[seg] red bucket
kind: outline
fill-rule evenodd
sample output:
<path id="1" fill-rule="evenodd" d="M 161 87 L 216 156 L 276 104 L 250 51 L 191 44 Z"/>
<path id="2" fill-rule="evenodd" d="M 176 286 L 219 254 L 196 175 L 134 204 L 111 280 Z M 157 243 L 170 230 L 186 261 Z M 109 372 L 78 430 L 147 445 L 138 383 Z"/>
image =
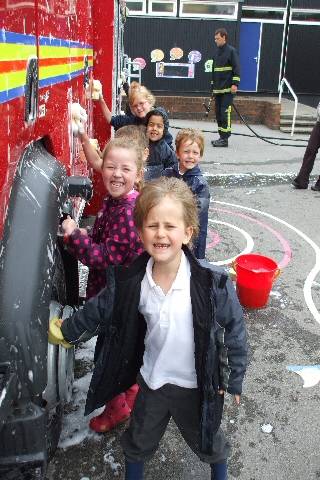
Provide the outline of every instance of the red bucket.
<path id="1" fill-rule="evenodd" d="M 237 257 L 233 264 L 236 275 L 236 287 L 239 300 L 242 306 L 250 308 L 260 308 L 265 306 L 269 297 L 273 282 L 276 279 L 280 272 L 278 265 L 275 261 L 268 257 L 257 254 L 245 254 Z"/>

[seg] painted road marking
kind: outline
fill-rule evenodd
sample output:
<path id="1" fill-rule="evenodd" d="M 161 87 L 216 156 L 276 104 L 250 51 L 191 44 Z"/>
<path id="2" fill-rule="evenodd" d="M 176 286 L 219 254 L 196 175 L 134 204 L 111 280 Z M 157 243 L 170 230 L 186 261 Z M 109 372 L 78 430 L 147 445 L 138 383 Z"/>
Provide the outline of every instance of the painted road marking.
<path id="1" fill-rule="evenodd" d="M 235 215 L 250 221 L 259 225 L 274 235 L 279 241 L 282 246 L 284 251 L 284 255 L 283 259 L 279 262 L 277 262 L 280 269 L 288 265 L 292 257 L 292 254 L 290 246 L 286 239 L 282 235 L 267 224 L 248 215 L 236 212 L 230 210 L 217 208 L 210 209 L 215 210 L 221 212 L 230 214 Z"/>
<path id="2" fill-rule="evenodd" d="M 320 314 L 315 305 L 312 298 L 312 286 L 314 281 L 316 277 L 320 271 L 320 249 L 316 243 L 300 230 L 295 227 L 287 222 L 273 215 L 263 211 L 249 207 L 244 206 L 227 202 L 222 202 L 214 199 L 211 203 L 238 208 L 259 214 L 269 218 L 285 226 L 289 229 L 293 231 L 312 247 L 315 253 L 315 264 L 309 273 L 305 281 L 303 291 L 306 304 L 310 312 L 314 318 L 317 323 L 320 324 Z"/>
<path id="3" fill-rule="evenodd" d="M 225 265 L 230 264 L 241 254 L 246 254 L 251 252 L 253 248 L 254 244 L 254 242 L 251 236 L 244 230 L 234 225 L 227 222 L 217 220 L 213 220 L 209 219 L 209 223 L 213 223 L 220 224 L 227 226 L 239 232 L 245 237 L 246 241 L 246 246 L 244 250 L 239 254 L 231 258 L 224 260 L 216 262 L 211 261 L 210 263 L 214 265 Z"/>
<path id="4" fill-rule="evenodd" d="M 287 370 L 291 371 L 300 375 L 304 382 L 303 384 L 303 388 L 307 388 L 312 387 L 318 384 L 320 380 L 320 365 L 301 366 L 297 365 L 289 365 L 288 367 L 287 365 Z"/>

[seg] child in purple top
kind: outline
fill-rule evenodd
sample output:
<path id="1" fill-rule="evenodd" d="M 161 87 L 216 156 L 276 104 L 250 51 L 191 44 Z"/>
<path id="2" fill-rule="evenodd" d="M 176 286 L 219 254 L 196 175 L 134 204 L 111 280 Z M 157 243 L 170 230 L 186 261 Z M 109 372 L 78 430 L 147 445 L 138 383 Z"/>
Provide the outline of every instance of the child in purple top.
<path id="1" fill-rule="evenodd" d="M 108 194 L 98 215 L 91 233 L 87 229 L 79 228 L 74 220 L 68 218 L 61 224 L 65 235 L 64 240 L 69 252 L 90 268 L 87 287 L 87 300 L 98 293 L 106 286 L 105 270 L 108 265 L 123 265 L 128 266 L 143 250 L 133 219 L 133 210 L 138 193 L 134 188 L 136 186 L 139 190 L 139 185 L 142 181 L 145 157 L 143 145 L 131 138 L 122 137 L 111 140 L 106 146 L 103 155 L 101 172 L 104 185 Z M 97 432 L 106 432 L 119 423 L 127 419 L 130 415 L 138 388 L 134 385 L 126 392 L 117 396 L 107 404 L 103 413 L 97 417 L 91 418 L 90 427 Z M 104 340 L 104 332 L 98 336 L 95 357 Z"/>
<path id="2" fill-rule="evenodd" d="M 135 228 L 133 218 L 133 210 L 138 193 L 137 191 L 133 190 L 120 198 L 114 198 L 110 195 L 104 199 L 102 208 L 98 213 L 92 230 L 89 232 L 85 229 L 74 228 L 72 232 L 65 236 L 64 240 L 69 252 L 73 255 L 83 264 L 89 267 L 89 272 L 86 295 L 87 299 L 97 295 L 106 284 L 105 277 L 105 270 L 108 265 L 123 265 L 128 266 L 142 251 L 142 247 Z M 70 226 L 75 225 L 72 220 L 67 219 L 63 223 L 63 229 L 65 230 Z"/>

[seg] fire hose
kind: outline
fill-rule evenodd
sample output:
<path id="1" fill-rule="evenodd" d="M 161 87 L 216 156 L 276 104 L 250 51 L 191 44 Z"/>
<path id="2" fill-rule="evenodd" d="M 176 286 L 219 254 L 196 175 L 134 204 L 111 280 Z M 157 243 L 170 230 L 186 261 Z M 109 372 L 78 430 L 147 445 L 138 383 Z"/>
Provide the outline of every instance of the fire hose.
<path id="1" fill-rule="evenodd" d="M 308 140 L 300 139 L 295 139 L 283 137 L 269 137 L 263 136 L 258 133 L 251 127 L 235 105 L 234 106 L 234 102 L 232 105 L 237 114 L 240 119 L 253 134 L 254 135 L 239 133 L 232 133 L 232 135 L 239 136 L 252 137 L 256 137 L 265 142 L 277 146 L 286 146 L 301 147 L 306 148 Z M 213 96 L 211 96 L 208 103 L 204 103 L 202 104 L 205 110 L 205 115 L 207 118 L 211 110 L 211 106 L 213 98 Z M 294 144 L 273 142 L 272 140 L 283 140 L 281 141 L 289 140 L 293 142 L 306 142 L 306 144 Z M 208 133 L 219 133 L 216 131 L 206 130 L 202 130 L 203 132 Z M 172 126 L 172 128 L 180 129 L 181 127 Z"/>

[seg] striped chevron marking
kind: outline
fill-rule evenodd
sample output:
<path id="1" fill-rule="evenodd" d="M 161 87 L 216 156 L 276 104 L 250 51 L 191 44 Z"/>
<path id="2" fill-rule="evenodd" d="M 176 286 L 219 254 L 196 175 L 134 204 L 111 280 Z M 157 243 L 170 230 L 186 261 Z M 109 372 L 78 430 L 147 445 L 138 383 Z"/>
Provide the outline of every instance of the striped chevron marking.
<path id="1" fill-rule="evenodd" d="M 45 87 L 70 80 L 82 74 L 84 70 L 84 57 L 88 56 L 88 65 L 90 69 L 93 64 L 93 47 L 84 43 L 70 40 L 49 37 L 39 37 L 39 87 Z M 0 104 L 24 95 L 24 90 L 26 79 L 26 71 L 28 59 L 37 55 L 37 40 L 35 36 L 6 31 L 3 28 L 0 32 Z"/>

